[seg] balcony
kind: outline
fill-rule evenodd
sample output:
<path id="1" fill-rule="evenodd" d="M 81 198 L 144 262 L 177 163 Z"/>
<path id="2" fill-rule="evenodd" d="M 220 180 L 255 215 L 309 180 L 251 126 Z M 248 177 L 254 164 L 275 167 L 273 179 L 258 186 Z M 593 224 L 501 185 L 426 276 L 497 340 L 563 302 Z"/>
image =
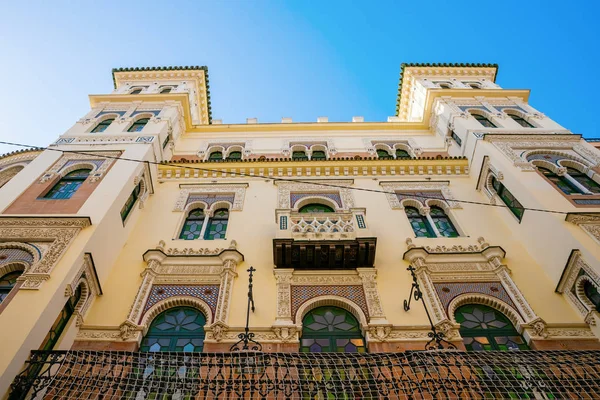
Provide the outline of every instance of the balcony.
<path id="1" fill-rule="evenodd" d="M 64 399 L 96 398 L 109 399 L 156 399 L 161 398 L 184 399 L 250 399 L 355 398 L 367 399 L 446 398 L 596 398 L 600 390 L 600 351 L 559 351 L 463 352 L 443 350 L 439 351 L 409 351 L 402 353 L 360 354 L 336 353 L 273 353 L 251 352 L 217 353 L 160 353 L 89 351 L 33 351 L 25 369 L 13 382 L 9 399 L 55 398 Z"/>
<path id="2" fill-rule="evenodd" d="M 276 217 L 279 228 L 276 238 L 290 238 L 300 240 L 351 240 L 357 237 L 365 237 L 369 236 L 369 231 L 366 225 L 364 209 L 351 209 L 351 211 L 340 211 L 333 213 L 300 213 L 281 209 L 276 211 Z"/>

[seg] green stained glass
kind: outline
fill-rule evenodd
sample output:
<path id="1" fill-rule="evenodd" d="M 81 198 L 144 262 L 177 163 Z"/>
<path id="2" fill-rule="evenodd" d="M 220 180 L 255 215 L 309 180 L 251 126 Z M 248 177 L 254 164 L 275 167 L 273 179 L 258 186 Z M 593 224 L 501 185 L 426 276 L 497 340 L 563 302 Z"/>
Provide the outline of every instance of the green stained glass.
<path id="1" fill-rule="evenodd" d="M 425 216 L 421 215 L 417 209 L 409 206 L 410 207 L 405 207 L 405 211 L 414 232 L 417 237 L 427 237 L 431 238 L 436 237 L 435 233 L 431 227 L 429 222 Z"/>
<path id="2" fill-rule="evenodd" d="M 292 154 L 292 159 L 298 161 L 303 161 L 308 160 L 308 157 L 304 151 L 294 151 Z"/>
<path id="3" fill-rule="evenodd" d="M 516 199 L 508 189 L 494 177 L 492 177 L 492 185 L 496 191 L 499 196 L 509 209 L 517 218 L 520 222 L 521 221 L 525 211 L 523 207 L 520 202 Z"/>
<path id="4" fill-rule="evenodd" d="M 577 188 L 563 176 L 559 176 L 550 170 L 542 167 L 537 167 L 544 175 L 547 178 L 556 186 L 562 191 L 566 194 L 570 194 L 579 193 L 579 189 Z"/>
<path id="5" fill-rule="evenodd" d="M 70 199 L 88 177 L 91 170 L 89 169 L 78 169 L 80 170 L 73 171 L 61 178 L 44 197 L 47 199 Z"/>
<path id="6" fill-rule="evenodd" d="M 199 311 L 190 307 L 176 307 L 168 310 L 160 314 L 152 321 L 147 334 L 142 341 L 139 351 L 160 352 L 158 351 L 198 352 L 202 352 L 205 335 L 204 328 L 206 321 L 205 316 Z"/>
<path id="7" fill-rule="evenodd" d="M 494 128 L 496 128 L 496 125 L 492 123 L 489 119 L 482 115 L 478 114 L 473 114 L 473 116 L 479 123 L 485 127 Z"/>
<path id="8" fill-rule="evenodd" d="M 229 154 L 227 158 L 229 160 L 238 160 L 242 158 L 242 153 L 238 151 L 234 151 L 230 153 Z"/>
<path id="9" fill-rule="evenodd" d="M 326 205 L 320 204 L 309 204 L 300 208 L 299 211 L 301 213 L 333 213 L 334 209 L 333 208 Z"/>
<path id="10" fill-rule="evenodd" d="M 411 157 L 407 151 L 402 149 L 396 149 L 396 158 L 399 159 L 410 159 Z"/>
<path id="11" fill-rule="evenodd" d="M 523 127 L 528 128 L 532 128 L 535 127 L 523 118 L 517 115 L 513 114 L 508 114 L 513 120 Z"/>
<path id="12" fill-rule="evenodd" d="M 588 175 L 582 172 L 570 167 L 567 168 L 567 173 L 580 184 L 584 187 L 589 191 L 593 193 L 600 193 L 600 184 L 591 179 Z"/>
<path id="13" fill-rule="evenodd" d="M 14 271 L 4 275 L 0 279 L 0 303 L 6 298 L 16 283 L 17 278 L 21 275 L 23 271 L 22 270 L 18 271 Z"/>
<path id="14" fill-rule="evenodd" d="M 460 333 L 463 338 L 463 342 L 467 350 L 471 351 L 492 350 L 524 350 L 529 349 L 529 347 L 513 326 L 512 322 L 503 314 L 497 310 L 487 306 L 476 304 L 468 304 L 460 307 L 456 310 L 455 315 L 456 320 L 460 325 Z"/>
<path id="15" fill-rule="evenodd" d="M 392 157 L 386 150 L 378 149 L 377 151 L 377 155 L 379 159 L 391 159 Z"/>
<path id="16" fill-rule="evenodd" d="M 149 121 L 149 118 L 142 118 L 137 120 L 132 124 L 128 130 L 128 132 L 139 132 L 143 130 L 143 129 Z"/>
<path id="17" fill-rule="evenodd" d="M 313 151 L 311 157 L 312 160 L 324 160 L 326 159 L 326 155 L 324 151 Z"/>
<path id="18" fill-rule="evenodd" d="M 105 131 L 111 124 L 115 119 L 116 118 L 110 118 L 102 121 L 90 132 L 95 133 L 97 133 Z"/>
<path id="19" fill-rule="evenodd" d="M 433 206 L 431 209 L 430 214 L 435 225 L 442 236 L 449 237 L 459 237 L 458 233 L 451 220 L 440 207 Z"/>
<path id="20" fill-rule="evenodd" d="M 365 340 L 362 336 L 359 324 L 355 317 L 350 313 L 340 308 L 327 306 L 317 308 L 309 312 L 303 319 L 303 328 L 301 342 L 301 352 L 338 352 L 361 353 L 366 352 Z"/>
<path id="21" fill-rule="evenodd" d="M 211 153 L 210 152 L 209 161 L 219 161 L 223 159 L 223 153 L 219 151 L 216 151 Z"/>
<path id="22" fill-rule="evenodd" d="M 191 210 L 187 217 L 179 237 L 179 239 L 190 240 L 198 239 L 200 237 L 205 218 L 204 212 L 201 208 Z"/>
<path id="23" fill-rule="evenodd" d="M 224 239 L 226 232 L 228 223 L 229 211 L 226 209 L 218 209 L 210 219 L 205 233 L 205 240 Z"/>

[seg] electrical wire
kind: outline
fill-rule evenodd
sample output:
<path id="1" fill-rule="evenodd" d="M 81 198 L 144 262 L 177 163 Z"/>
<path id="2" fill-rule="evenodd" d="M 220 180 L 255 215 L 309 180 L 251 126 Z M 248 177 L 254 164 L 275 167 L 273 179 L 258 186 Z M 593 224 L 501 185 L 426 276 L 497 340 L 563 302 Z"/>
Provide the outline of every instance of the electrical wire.
<path id="1" fill-rule="evenodd" d="M 400 192 L 391 192 L 383 190 L 357 187 L 342 186 L 323 182 L 318 182 L 295 179 L 275 177 L 251 174 L 198 167 L 187 166 L 176 163 L 168 163 L 152 161 L 140 160 L 117 156 L 102 155 L 92 152 L 58 149 L 47 147 L 42 147 L 12 142 L 0 141 L 0 144 L 39 150 L 46 150 L 97 157 L 141 163 L 161 166 L 175 166 L 178 168 L 214 173 L 221 173 L 237 176 L 262 179 L 285 182 L 308 184 L 322 187 L 326 187 L 376 193 L 398 195 L 398 194 L 422 199 L 429 199 L 440 200 L 439 197 L 428 196 L 409 192 L 404 193 Z M 504 204 L 493 204 L 469 200 L 453 199 L 445 199 L 446 201 L 467 204 L 494 207 L 509 208 Z M 524 207 L 519 207 L 523 210 L 556 214 L 569 214 L 569 212 L 536 208 Z M 590 214 L 578 213 L 578 215 L 587 215 L 598 216 L 598 214 Z"/>

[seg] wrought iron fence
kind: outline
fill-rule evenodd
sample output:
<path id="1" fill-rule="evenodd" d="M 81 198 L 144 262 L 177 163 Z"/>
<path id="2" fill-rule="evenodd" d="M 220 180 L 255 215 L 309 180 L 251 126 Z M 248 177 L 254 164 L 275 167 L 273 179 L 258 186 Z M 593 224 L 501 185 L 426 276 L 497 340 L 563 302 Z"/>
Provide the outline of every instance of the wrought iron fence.
<path id="1" fill-rule="evenodd" d="M 375 354 L 239 352 L 225 353 L 162 353 L 87 351 L 33 351 L 24 371 L 13 382 L 9 399 L 306 399 L 370 399 L 525 398 L 559 399 L 570 398 L 598 398 L 600 394 L 600 351 L 557 351 L 465 352 L 441 350 Z"/>

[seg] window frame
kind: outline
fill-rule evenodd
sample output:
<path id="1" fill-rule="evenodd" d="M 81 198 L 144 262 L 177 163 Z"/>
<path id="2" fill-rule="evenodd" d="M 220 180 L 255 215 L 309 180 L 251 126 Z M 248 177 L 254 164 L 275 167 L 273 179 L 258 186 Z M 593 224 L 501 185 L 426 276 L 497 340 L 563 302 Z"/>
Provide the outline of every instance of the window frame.
<path id="1" fill-rule="evenodd" d="M 328 350 L 321 352 L 338 353 L 347 353 L 344 351 L 338 351 L 337 339 L 358 339 L 362 340 L 362 346 L 356 346 L 358 351 L 355 353 L 360 354 L 367 354 L 367 342 L 361 331 L 361 327 L 359 319 L 346 309 L 335 306 L 326 305 L 318 307 L 312 309 L 303 316 L 302 321 L 302 334 L 300 341 L 299 351 L 305 353 L 311 353 L 310 346 L 303 346 L 303 340 L 320 339 L 329 341 Z M 341 312 L 333 315 L 340 316 L 343 312 L 345 324 L 349 318 L 355 323 L 355 328 L 346 331 L 340 330 L 328 330 L 312 331 L 314 330 L 307 331 L 307 319 L 312 317 L 314 321 L 314 315 L 320 315 L 316 312 L 324 313 L 330 310 Z M 362 348 L 361 352 L 358 348 Z"/>
<path id="2" fill-rule="evenodd" d="M 498 197 L 502 200 L 505 205 L 510 211 L 513 216 L 521 223 L 525 212 L 525 208 L 511 192 L 506 187 L 503 183 L 498 180 L 496 176 L 492 175 L 491 184 Z M 515 202 L 521 207 L 516 207 L 509 205 L 510 201 L 506 199 L 509 197 L 513 199 L 511 200 Z M 519 214 L 513 209 L 520 209 L 523 211 Z"/>
<path id="3" fill-rule="evenodd" d="M 42 196 L 37 198 L 40 200 L 68 200 L 72 198 L 75 193 L 76 193 L 89 177 L 93 171 L 92 172 L 92 168 L 85 166 L 80 167 L 69 172 L 63 176 Z M 75 189 L 69 191 L 68 197 L 55 197 L 55 195 L 59 193 L 61 188 L 67 186 L 70 182 L 74 182 L 76 185 Z M 71 176 L 71 175 L 81 171 L 89 171 L 85 177 L 79 176 Z"/>
<path id="4" fill-rule="evenodd" d="M 479 124 L 485 128 L 498 128 L 498 126 L 492 122 L 492 120 L 485 115 L 478 113 L 474 113 L 470 112 L 470 113 L 473 117 Z M 485 125 L 484 122 L 488 123 L 490 126 Z"/>

